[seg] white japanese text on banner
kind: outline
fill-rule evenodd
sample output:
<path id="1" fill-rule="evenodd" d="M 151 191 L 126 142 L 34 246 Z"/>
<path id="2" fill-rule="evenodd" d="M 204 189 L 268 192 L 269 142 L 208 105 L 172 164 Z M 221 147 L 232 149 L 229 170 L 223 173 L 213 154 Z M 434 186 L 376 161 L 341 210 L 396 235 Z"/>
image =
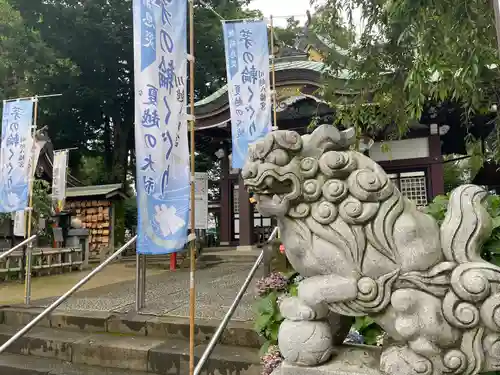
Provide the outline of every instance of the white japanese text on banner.
<path id="1" fill-rule="evenodd" d="M 1 148 L 0 153 L 0 212 L 11 212 L 23 210 L 27 207 L 28 203 L 29 177 L 29 172 L 26 163 L 25 155 L 30 153 L 31 139 L 31 130 L 34 104 L 33 99 L 29 99 L 4 102 L 2 118 Z"/>
<path id="2" fill-rule="evenodd" d="M 242 168 L 246 158 L 249 145 L 269 133 L 271 129 L 271 115 L 269 69 L 269 53 L 268 48 L 267 25 L 265 21 L 249 21 L 235 22 L 227 21 L 223 23 L 226 57 L 226 65 L 228 81 L 228 90 L 232 129 L 232 168 Z"/>
<path id="3" fill-rule="evenodd" d="M 133 7 L 134 25 L 135 93 L 135 132 L 137 173 L 136 180 L 138 207 L 138 233 L 137 252 L 141 254 L 165 254 L 177 251 L 183 247 L 187 239 L 189 206 L 190 179 L 189 170 L 189 153 L 187 133 L 186 107 L 187 55 L 187 0 L 134 0 Z"/>

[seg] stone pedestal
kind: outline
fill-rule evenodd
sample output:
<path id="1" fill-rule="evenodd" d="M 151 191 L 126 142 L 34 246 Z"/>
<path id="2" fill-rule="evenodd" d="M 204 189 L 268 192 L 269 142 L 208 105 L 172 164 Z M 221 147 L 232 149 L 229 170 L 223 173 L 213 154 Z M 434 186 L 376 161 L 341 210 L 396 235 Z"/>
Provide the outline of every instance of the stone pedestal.
<path id="1" fill-rule="evenodd" d="M 284 362 L 281 367 L 275 370 L 272 375 L 383 375 L 378 369 L 380 358 L 380 348 L 360 345 L 344 345 L 339 350 L 332 360 L 323 365 L 314 367 L 302 367 Z"/>
<path id="2" fill-rule="evenodd" d="M 69 229 L 66 240 L 66 247 L 82 247 L 82 260 L 83 262 L 82 267 L 87 269 L 89 262 L 90 253 L 89 238 L 89 229 L 77 228 L 79 229 Z"/>

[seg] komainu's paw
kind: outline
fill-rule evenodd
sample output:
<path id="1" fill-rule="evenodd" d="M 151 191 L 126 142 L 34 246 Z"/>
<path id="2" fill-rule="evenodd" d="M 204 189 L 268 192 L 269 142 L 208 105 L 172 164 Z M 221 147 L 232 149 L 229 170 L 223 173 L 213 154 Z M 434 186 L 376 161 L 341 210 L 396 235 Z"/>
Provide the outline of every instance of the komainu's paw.
<path id="1" fill-rule="evenodd" d="M 309 321 L 318 320 L 326 318 L 329 312 L 328 306 L 324 303 L 320 303 L 313 306 L 308 305 L 303 302 L 300 298 L 296 297 L 287 297 L 282 300 L 279 305 L 280 312 L 282 316 L 289 320 L 294 321 Z"/>
<path id="2" fill-rule="evenodd" d="M 296 321 L 286 320 L 282 322 L 279 330 L 278 341 L 280 350 L 285 360 L 296 365 L 307 366 L 314 366 L 322 364 L 329 360 L 333 352 L 332 336 L 331 327 L 327 321 Z"/>
<path id="3" fill-rule="evenodd" d="M 389 375 L 429 375 L 433 374 L 433 365 L 429 360 L 419 355 L 406 346 L 392 346 L 383 351 L 381 357 L 380 368 L 383 373 Z"/>

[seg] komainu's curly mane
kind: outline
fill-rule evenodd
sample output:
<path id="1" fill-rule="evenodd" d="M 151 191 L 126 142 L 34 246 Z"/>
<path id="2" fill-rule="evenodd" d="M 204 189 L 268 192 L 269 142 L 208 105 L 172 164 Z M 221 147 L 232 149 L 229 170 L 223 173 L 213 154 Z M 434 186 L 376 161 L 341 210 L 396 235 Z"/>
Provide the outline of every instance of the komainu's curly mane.
<path id="1" fill-rule="evenodd" d="M 328 359 L 332 351 L 331 327 L 325 329 L 326 305 L 331 315 L 352 316 L 368 315 L 375 319 L 398 344 L 386 349 L 382 355 L 381 368 L 386 374 L 473 374 L 500 366 L 500 345 L 497 341 L 500 330 L 500 292 L 500 268 L 483 261 L 480 256 L 481 245 L 491 233 L 491 219 L 481 203 L 486 195 L 484 190 L 471 184 L 460 187 L 452 193 L 446 218 L 440 229 L 433 218 L 419 211 L 403 196 L 378 164 L 369 158 L 349 148 L 355 138 L 352 130 L 341 132 L 331 126 L 323 125 L 308 136 L 289 131 L 275 131 L 252 146 L 242 174 L 247 188 L 253 191 L 260 212 L 277 217 L 282 237 L 290 262 L 306 279 L 299 285 L 299 297 L 284 301 L 280 307 L 286 319 L 280 330 L 280 347 L 286 360 L 304 365 L 315 365 Z M 312 324 L 323 339 L 295 342 L 291 336 L 300 337 L 297 332 L 310 330 Z"/>

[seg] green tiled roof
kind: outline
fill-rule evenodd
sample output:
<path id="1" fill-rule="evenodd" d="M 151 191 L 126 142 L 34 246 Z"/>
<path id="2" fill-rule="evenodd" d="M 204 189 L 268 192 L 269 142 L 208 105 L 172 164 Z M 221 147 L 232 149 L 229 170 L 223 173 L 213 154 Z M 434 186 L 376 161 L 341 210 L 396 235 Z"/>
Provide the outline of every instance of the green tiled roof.
<path id="1" fill-rule="evenodd" d="M 121 184 L 111 184 L 107 185 L 101 185 L 89 186 L 66 188 L 66 196 L 69 198 L 83 197 L 96 196 L 106 196 L 113 193 L 117 192 L 125 195 L 125 193 L 121 191 L 124 185 Z"/>
<path id="2" fill-rule="evenodd" d="M 294 61 L 287 61 L 277 62 L 275 66 L 275 71 L 294 70 L 308 70 L 317 72 L 322 73 L 325 67 L 324 63 L 320 62 L 305 60 L 296 60 Z M 228 90 L 227 84 L 221 88 L 217 91 L 203 99 L 195 103 L 195 107 L 200 107 L 212 102 L 216 100 L 226 94 Z M 347 79 L 347 72 L 342 72 L 341 76 L 336 78 Z"/>

